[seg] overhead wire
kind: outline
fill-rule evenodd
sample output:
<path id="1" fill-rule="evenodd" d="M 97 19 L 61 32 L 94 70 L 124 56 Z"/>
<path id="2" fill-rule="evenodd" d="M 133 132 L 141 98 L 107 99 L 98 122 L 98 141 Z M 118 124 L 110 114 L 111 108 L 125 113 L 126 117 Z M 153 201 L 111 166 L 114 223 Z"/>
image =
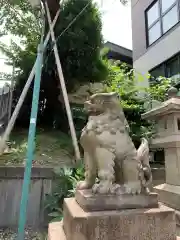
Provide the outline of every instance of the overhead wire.
<path id="1" fill-rule="evenodd" d="M 89 0 L 89 1 L 78 14 L 74 18 L 68 25 L 58 36 L 55 42 L 56 43 L 52 43 L 52 45 L 49 53 L 44 62 L 44 65 L 46 65 L 49 58 L 53 50 L 54 44 L 57 43 L 61 37 L 72 25 L 81 15 L 86 9 L 89 5 L 91 2 L 91 0 Z M 107 14 L 107 12 L 108 12 L 112 9 L 110 9 L 103 14 Z M 111 3 L 113 4 L 116 0 L 115 0 Z"/>
<path id="2" fill-rule="evenodd" d="M 56 40 L 54 43 L 53 41 L 50 49 L 50 51 L 44 62 L 44 66 L 46 65 L 49 58 L 53 50 L 54 44 L 57 43 L 62 36 L 73 24 L 81 15 L 86 9 L 89 5 L 91 2 L 91 0 L 88 1 L 88 2 L 76 16 L 71 21 L 64 30 L 60 33 L 56 39 Z M 112 9 L 108 9 L 110 10 L 108 10 L 103 14 L 106 14 Z M 116 0 L 113 0 L 112 3 L 113 4 Z"/>
<path id="3" fill-rule="evenodd" d="M 74 23 L 82 14 L 84 12 L 91 2 L 91 0 L 88 1 L 88 2 L 82 9 L 71 21 L 67 26 L 57 37 L 55 42 L 53 42 L 49 53 L 44 62 L 44 64 L 45 66 L 47 62 L 49 57 L 50 57 L 51 54 L 53 50 L 54 44 L 57 43 L 62 36 Z"/>
<path id="4" fill-rule="evenodd" d="M 78 13 L 76 17 L 74 17 L 74 18 L 68 25 L 60 34 L 57 38 L 56 40 L 56 44 L 60 38 L 71 26 L 78 18 L 79 16 L 80 18 L 80 15 L 84 12 L 91 2 L 91 0 L 89 0 L 89 1 L 83 9 Z"/>

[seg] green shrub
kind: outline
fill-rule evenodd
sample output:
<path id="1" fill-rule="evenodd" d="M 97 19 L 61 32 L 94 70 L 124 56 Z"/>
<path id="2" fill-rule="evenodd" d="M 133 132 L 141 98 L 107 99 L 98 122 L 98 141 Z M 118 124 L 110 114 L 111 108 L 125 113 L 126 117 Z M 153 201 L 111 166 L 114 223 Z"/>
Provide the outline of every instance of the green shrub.
<path id="1" fill-rule="evenodd" d="M 157 78 L 156 81 L 151 81 L 150 86 L 146 88 L 141 86 L 141 82 L 144 81 L 145 76 L 140 74 L 136 74 L 135 70 L 128 68 L 127 64 L 117 61 L 113 61 L 105 60 L 109 70 L 109 75 L 105 83 L 107 87 L 106 87 L 105 91 L 110 92 L 117 92 L 120 97 L 120 102 L 130 127 L 130 134 L 137 148 L 140 143 L 142 137 L 151 138 L 154 132 L 154 123 L 143 120 L 141 116 L 146 110 L 146 105 L 152 105 L 152 101 L 163 102 L 167 97 L 167 90 L 174 84 L 173 80 L 168 78 L 162 77 Z M 140 92 L 144 92 L 144 97 L 138 93 Z M 151 79 L 151 75 L 147 75 L 146 78 Z M 136 83 L 139 82 L 139 84 Z"/>
<path id="2" fill-rule="evenodd" d="M 50 221 L 59 221 L 61 220 L 63 216 L 62 212 L 63 208 L 63 204 L 64 198 L 73 197 L 74 195 L 77 183 L 78 182 L 84 178 L 84 168 L 82 164 L 80 164 L 80 165 L 74 168 L 67 168 L 69 167 L 57 169 L 55 171 L 56 178 L 55 183 L 53 187 L 52 192 L 51 194 L 46 195 L 45 205 L 45 209 L 48 213 L 49 218 L 50 216 Z"/>

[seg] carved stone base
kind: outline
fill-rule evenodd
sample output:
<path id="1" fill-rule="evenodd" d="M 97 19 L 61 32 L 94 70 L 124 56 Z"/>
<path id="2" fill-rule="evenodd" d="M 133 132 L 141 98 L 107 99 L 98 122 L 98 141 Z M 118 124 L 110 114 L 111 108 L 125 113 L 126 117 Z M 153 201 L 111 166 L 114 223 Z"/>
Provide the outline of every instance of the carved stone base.
<path id="1" fill-rule="evenodd" d="M 158 194 L 158 200 L 166 205 L 167 205 L 172 208 L 180 211 L 180 186 L 173 185 L 165 183 L 154 187 L 155 192 L 159 193 Z"/>
<path id="2" fill-rule="evenodd" d="M 158 195 L 155 193 L 151 193 L 148 195 L 130 195 L 126 194 L 120 195 L 96 195 L 92 194 L 91 190 L 77 190 L 75 196 L 75 198 L 79 205 L 86 211 L 97 211 L 116 210 L 131 209 L 152 208 L 157 208 L 158 206 Z"/>
<path id="3" fill-rule="evenodd" d="M 157 208 L 149 209 L 138 209 L 118 211 L 109 211 L 89 212 L 85 212 L 77 203 L 74 198 L 64 200 L 63 227 L 61 223 L 51 223 L 49 226 L 49 231 L 48 235 L 50 240 L 118 240 L 177 240 L 176 233 L 176 228 L 175 215 L 173 210 L 165 206 L 161 206 Z"/>
<path id="4" fill-rule="evenodd" d="M 48 240 L 67 240 L 65 233 L 64 234 L 63 223 L 61 222 L 54 222 L 49 224 L 48 235 Z M 176 240 L 180 240 L 180 237 L 177 236 Z M 152 240 L 152 238 L 147 238 L 147 240 Z M 167 240 L 165 237 L 163 240 Z M 118 238 L 115 240 L 119 240 Z M 110 240 L 112 239 L 107 239 Z"/>

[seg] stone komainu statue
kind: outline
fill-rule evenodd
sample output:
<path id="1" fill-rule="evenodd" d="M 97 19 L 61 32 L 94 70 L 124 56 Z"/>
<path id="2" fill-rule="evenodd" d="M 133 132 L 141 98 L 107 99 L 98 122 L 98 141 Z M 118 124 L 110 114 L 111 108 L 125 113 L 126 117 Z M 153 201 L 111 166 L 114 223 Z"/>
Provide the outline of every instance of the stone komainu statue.
<path id="1" fill-rule="evenodd" d="M 93 193 L 108 194 L 121 194 L 126 193 L 133 194 L 148 193 L 148 186 L 152 180 L 152 176 L 149 161 L 149 149 L 147 139 L 142 139 L 142 143 L 137 151 L 128 133 L 128 125 L 117 94 L 115 93 L 99 93 L 91 96 L 89 101 L 85 101 L 85 108 L 89 114 L 89 118 L 87 124 L 82 131 L 80 141 L 84 150 L 85 172 L 85 180 L 79 183 L 77 187 L 79 189 L 92 189 Z"/>

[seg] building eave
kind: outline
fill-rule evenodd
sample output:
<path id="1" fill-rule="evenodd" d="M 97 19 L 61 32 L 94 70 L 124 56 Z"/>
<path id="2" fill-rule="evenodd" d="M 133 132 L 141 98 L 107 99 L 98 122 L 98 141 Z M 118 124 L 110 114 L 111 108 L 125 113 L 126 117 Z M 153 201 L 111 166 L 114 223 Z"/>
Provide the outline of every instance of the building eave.
<path id="1" fill-rule="evenodd" d="M 118 45 L 108 41 L 103 45 L 108 48 L 112 51 L 117 53 L 121 55 L 123 55 L 132 59 L 132 50 L 126 48 Z"/>

